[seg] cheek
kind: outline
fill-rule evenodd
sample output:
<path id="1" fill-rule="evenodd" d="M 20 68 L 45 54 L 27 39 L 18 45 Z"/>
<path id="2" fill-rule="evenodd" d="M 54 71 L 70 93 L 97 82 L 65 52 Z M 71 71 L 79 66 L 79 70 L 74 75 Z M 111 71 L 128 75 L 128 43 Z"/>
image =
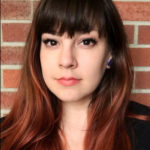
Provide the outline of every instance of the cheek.
<path id="1" fill-rule="evenodd" d="M 82 63 L 83 75 L 86 79 L 86 84 L 87 86 L 90 85 L 90 87 L 94 90 L 99 84 L 101 80 L 105 70 L 106 69 L 107 57 L 103 56 L 104 57 L 100 56 L 99 57 L 97 56 L 96 56 L 92 58 L 87 60 L 87 61 Z"/>
<path id="2" fill-rule="evenodd" d="M 56 67 L 55 63 L 56 65 L 56 58 L 53 56 L 54 57 L 50 57 L 52 56 L 46 53 L 45 53 L 44 49 L 40 54 L 40 58 L 42 73 L 43 71 L 43 76 L 46 75 L 53 73 L 51 72 L 55 70 Z"/>
<path id="3" fill-rule="evenodd" d="M 102 57 L 95 57 L 97 56 L 93 57 L 94 58 L 90 57 L 92 58 L 86 60 L 82 59 L 81 62 L 82 60 L 81 64 L 82 66 L 81 68 L 83 69 L 83 73 L 87 76 L 94 78 L 95 77 L 100 77 L 103 73 L 105 71 L 106 65 L 106 58 L 104 57 L 100 58 Z"/>

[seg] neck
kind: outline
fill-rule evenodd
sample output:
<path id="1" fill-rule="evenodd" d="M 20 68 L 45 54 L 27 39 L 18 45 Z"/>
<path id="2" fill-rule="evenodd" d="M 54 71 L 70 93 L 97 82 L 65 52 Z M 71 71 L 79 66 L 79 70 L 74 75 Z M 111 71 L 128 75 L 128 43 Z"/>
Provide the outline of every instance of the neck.
<path id="1" fill-rule="evenodd" d="M 85 101 L 72 102 L 63 102 L 63 111 L 62 124 L 64 127 L 65 128 L 69 128 L 71 130 L 78 130 L 82 131 L 80 130 L 85 130 L 87 125 L 87 116 L 88 110 L 89 100 Z"/>
<path id="2" fill-rule="evenodd" d="M 65 142 L 64 142 L 67 147 L 68 150 L 74 150 L 78 149 L 79 150 L 83 150 L 84 137 L 85 137 L 87 126 L 87 119 L 88 107 L 90 100 L 86 100 L 88 101 L 68 102 L 63 102 L 62 107 L 63 105 L 63 114 L 61 124 L 62 129 L 65 136 Z"/>

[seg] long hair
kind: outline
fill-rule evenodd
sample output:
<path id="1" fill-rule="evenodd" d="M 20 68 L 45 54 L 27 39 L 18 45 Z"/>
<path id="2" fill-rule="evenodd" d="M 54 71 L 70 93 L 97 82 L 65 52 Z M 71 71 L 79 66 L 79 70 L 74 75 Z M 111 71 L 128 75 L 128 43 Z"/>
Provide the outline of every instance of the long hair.
<path id="1" fill-rule="evenodd" d="M 3 139 L 2 148 L 4 150 L 25 150 L 29 149 L 34 150 L 65 150 L 65 145 L 62 141 L 61 136 L 65 136 L 60 128 L 60 123 L 62 116 L 62 105 L 60 100 L 49 90 L 44 81 L 42 74 L 39 53 L 40 53 L 41 39 L 42 33 L 55 33 L 61 35 L 66 32 L 71 38 L 77 32 L 87 33 L 96 28 L 98 29 L 99 37 L 105 37 L 107 44 L 107 49 L 112 53 L 112 61 L 111 68 L 105 70 L 103 77 L 100 83 L 93 93 L 91 102 L 90 102 L 88 110 L 88 126 L 84 142 L 84 150 L 131 150 L 130 141 L 126 129 L 126 120 L 127 108 L 129 101 L 129 96 L 131 92 L 133 76 L 132 73 L 130 56 L 128 53 L 128 45 L 124 27 L 118 12 L 111 0 L 41 0 L 35 12 L 24 50 L 24 61 L 22 71 L 20 86 L 19 86 L 15 104 L 3 123 L 2 126 L 3 131 L 1 137 Z"/>

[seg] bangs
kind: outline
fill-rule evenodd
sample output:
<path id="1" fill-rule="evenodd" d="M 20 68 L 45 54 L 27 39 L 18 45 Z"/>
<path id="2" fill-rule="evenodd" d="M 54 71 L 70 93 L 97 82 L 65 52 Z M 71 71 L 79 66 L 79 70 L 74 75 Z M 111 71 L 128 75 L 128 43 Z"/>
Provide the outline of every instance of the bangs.
<path id="1" fill-rule="evenodd" d="M 39 37 L 40 36 L 44 33 L 49 33 L 61 35 L 65 33 L 65 32 L 69 35 L 67 36 L 73 37 L 76 32 L 85 33 L 87 33 L 95 29 L 99 31 L 99 36 L 103 36 L 105 35 L 104 30 L 105 32 L 104 26 L 105 28 L 104 21 L 105 23 L 103 11 L 102 2 L 99 4 L 95 6 L 94 3 L 100 3 L 95 0 L 46 0 L 42 0 L 39 10 L 37 26 L 36 26 L 38 33 Z"/>

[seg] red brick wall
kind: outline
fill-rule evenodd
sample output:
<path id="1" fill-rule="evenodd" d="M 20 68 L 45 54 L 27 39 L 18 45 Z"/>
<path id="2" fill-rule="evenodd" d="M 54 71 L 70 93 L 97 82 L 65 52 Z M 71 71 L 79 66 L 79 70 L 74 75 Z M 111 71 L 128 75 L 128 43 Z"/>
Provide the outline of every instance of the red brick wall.
<path id="1" fill-rule="evenodd" d="M 1 106 L 2 112 L 6 111 L 12 106 L 14 97 L 17 89 L 17 84 L 19 79 L 21 64 L 22 64 L 21 60 L 21 55 L 26 37 L 30 26 L 34 10 L 39 0 L 1 0 L 1 17 L 2 21 L 1 30 L 1 65 L 2 63 L 1 70 Z M 134 78 L 133 89 L 131 98 L 142 103 L 146 103 L 150 106 L 150 0 L 113 0 L 118 8 L 124 23 L 130 44 L 130 49 L 132 56 L 134 64 L 134 70 L 135 74 Z"/>

